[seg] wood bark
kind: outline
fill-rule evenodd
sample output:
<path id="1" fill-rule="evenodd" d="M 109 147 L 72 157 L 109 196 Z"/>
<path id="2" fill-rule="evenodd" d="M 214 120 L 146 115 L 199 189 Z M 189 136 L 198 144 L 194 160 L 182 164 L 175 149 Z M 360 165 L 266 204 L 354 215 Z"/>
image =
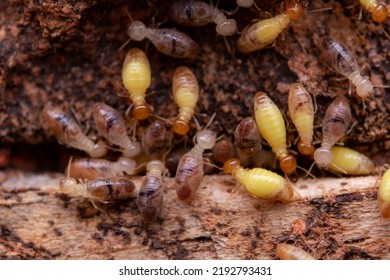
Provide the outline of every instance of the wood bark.
<path id="1" fill-rule="evenodd" d="M 295 200 L 288 204 L 263 201 L 248 194 L 242 186 L 236 184 L 230 176 L 206 176 L 195 199 L 189 204 L 179 201 L 172 186 L 173 179 L 165 179 L 166 187 L 165 204 L 161 219 L 150 225 L 143 224 L 134 199 L 99 206 L 110 214 L 111 218 L 95 209 L 88 201 L 70 201 L 58 193 L 59 174 L 24 174 L 10 171 L 0 173 L 3 181 L 0 188 L 0 257 L 4 259 L 16 258 L 27 259 L 276 259 L 275 248 L 277 243 L 286 242 L 297 245 L 320 259 L 390 259 L 390 221 L 380 218 L 377 203 L 377 176 L 352 178 L 300 180 L 295 184 Z M 138 187 L 142 178 L 138 177 L 133 179 Z"/>

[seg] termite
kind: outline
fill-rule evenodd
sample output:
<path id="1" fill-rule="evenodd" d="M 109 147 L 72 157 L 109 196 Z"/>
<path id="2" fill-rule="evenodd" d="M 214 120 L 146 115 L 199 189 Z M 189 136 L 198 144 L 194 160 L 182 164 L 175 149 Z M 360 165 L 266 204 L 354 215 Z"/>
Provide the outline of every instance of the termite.
<path id="1" fill-rule="evenodd" d="M 375 167 L 374 163 L 366 156 L 356 151 L 349 148 L 343 147 L 335 146 L 331 148 L 332 158 L 332 163 L 327 168 L 331 170 L 338 173 L 342 171 L 348 175 L 353 175 L 357 176 L 362 175 L 368 175 L 372 173 Z"/>
<path id="2" fill-rule="evenodd" d="M 379 3 L 375 0 L 360 0 L 360 4 L 364 7 L 363 8 L 370 12 L 372 20 L 378 23 L 381 23 L 387 19 L 389 15 L 387 8 L 384 4 Z"/>
<path id="3" fill-rule="evenodd" d="M 163 207 L 164 195 L 164 186 L 162 180 L 162 175 L 165 171 L 165 167 L 162 161 L 157 160 L 153 160 L 148 163 L 146 167 L 147 171 L 146 175 L 143 179 L 142 184 L 137 197 L 137 204 L 140 212 L 146 222 L 153 222 L 160 214 Z"/>
<path id="4" fill-rule="evenodd" d="M 186 135 L 189 130 L 189 123 L 194 113 L 195 107 L 199 97 L 199 86 L 196 77 L 190 69 L 186 67 L 180 67 L 175 70 L 173 77 L 172 87 L 174 100 L 179 108 L 179 114 L 173 122 L 172 128 L 174 132 L 179 135 Z"/>
<path id="5" fill-rule="evenodd" d="M 208 129 L 205 129 L 197 133 L 196 138 L 196 142 L 195 146 L 180 159 L 177 169 L 175 179 L 175 187 L 177 194 L 178 198 L 182 200 L 190 200 L 194 195 L 199 187 L 204 173 L 203 168 L 203 160 L 202 156 L 203 152 L 207 149 L 212 149 L 216 142 L 216 134 L 212 131 Z"/>
<path id="6" fill-rule="evenodd" d="M 254 109 L 256 122 L 260 133 L 271 147 L 276 156 L 280 162 L 280 167 L 287 176 L 296 172 L 297 165 L 295 157 L 287 151 L 286 134 L 286 129 L 283 117 L 279 109 L 273 101 L 263 92 L 257 92 L 254 98 Z"/>
<path id="7" fill-rule="evenodd" d="M 313 129 L 314 117 L 314 108 L 312 99 L 310 95 L 302 85 L 298 83 L 294 83 L 290 88 L 288 100 L 288 109 L 292 120 L 297 129 L 298 133 L 300 139 L 297 145 L 299 152 L 304 155 L 312 155 L 315 149 L 312 143 L 313 139 L 313 135 L 314 127 Z"/>
<path id="8" fill-rule="evenodd" d="M 75 178 L 65 178 L 61 179 L 60 184 L 60 191 L 65 194 L 72 197 L 82 197 L 91 199 L 91 201 L 95 200 L 103 202 L 114 200 L 119 200 L 126 199 L 133 196 L 135 188 L 133 181 L 127 178 L 123 177 L 110 177 L 106 178 L 101 178 L 95 179 L 91 181 L 82 181 L 78 182 Z"/>
<path id="9" fill-rule="evenodd" d="M 254 51 L 259 50 L 274 42 L 281 32 L 287 27 L 291 20 L 295 20 L 299 19 L 302 15 L 305 9 L 304 5 L 299 1 L 288 1 L 286 4 L 286 11 L 281 14 L 269 19 L 262 20 L 250 26 L 250 27 L 243 31 L 237 42 L 237 48 L 239 52 L 248 53 Z"/>
<path id="10" fill-rule="evenodd" d="M 143 133 L 141 142 L 143 151 L 147 156 L 154 155 L 158 156 L 157 155 L 161 154 L 161 153 L 167 145 L 167 131 L 165 125 L 160 121 L 153 121 Z"/>
<path id="11" fill-rule="evenodd" d="M 385 172 L 385 173 L 382 177 L 381 184 L 380 182 L 378 193 L 378 201 L 379 205 L 380 213 L 383 218 L 390 218 L 390 169 Z"/>
<path id="12" fill-rule="evenodd" d="M 77 123 L 69 114 L 65 113 L 62 109 L 53 107 L 53 106 L 49 104 L 44 108 L 42 116 L 43 126 L 48 130 L 52 132 L 57 138 L 60 143 L 77 149 L 82 150 L 89 154 L 91 157 L 96 158 L 104 156 L 107 152 L 107 148 L 103 141 L 95 143 L 90 139 L 82 132 L 80 127 Z"/>
<path id="13" fill-rule="evenodd" d="M 254 158 L 257 152 L 261 150 L 262 147 L 261 142 L 260 134 L 255 121 L 251 116 L 242 120 L 237 126 L 234 133 L 235 142 L 237 149 L 238 156 L 240 160 L 242 165 L 245 167 L 253 164 L 255 160 Z"/>
<path id="14" fill-rule="evenodd" d="M 141 41 L 146 38 L 150 40 L 157 50 L 166 55 L 177 58 L 186 58 L 195 59 L 199 51 L 199 47 L 197 43 L 192 40 L 189 36 L 182 32 L 172 29 L 163 28 L 161 29 L 149 28 L 145 26 L 145 24 L 140 21 L 133 21 L 129 27 L 127 32 L 130 38 L 130 40 Z"/>
<path id="15" fill-rule="evenodd" d="M 98 178 L 102 178 L 116 176 L 122 176 L 125 174 L 131 175 L 135 173 L 136 166 L 136 162 L 134 160 L 124 157 L 120 157 L 117 161 L 113 162 L 106 160 L 102 159 L 98 159 L 82 158 L 74 160 L 70 163 L 66 171 L 69 176 L 76 179 L 85 179 L 92 180 Z"/>
<path id="16" fill-rule="evenodd" d="M 333 161 L 333 156 L 331 150 L 332 146 L 339 140 L 344 136 L 351 123 L 352 118 L 350 109 L 348 101 L 344 96 L 340 96 L 333 101 L 327 109 L 323 121 L 322 131 L 323 137 L 322 143 L 320 148 L 316 149 L 314 153 L 314 158 L 315 162 L 319 167 L 324 168 L 328 167 Z"/>
<path id="17" fill-rule="evenodd" d="M 356 88 L 357 95 L 364 99 L 368 98 L 372 96 L 374 91 L 373 86 L 371 82 L 367 76 L 361 76 L 359 68 L 357 62 L 353 54 L 346 46 L 341 43 L 336 41 L 329 37 L 322 38 L 323 56 L 324 61 L 335 71 L 349 79 Z"/>
<path id="18" fill-rule="evenodd" d="M 225 161 L 223 168 L 223 172 L 232 175 L 238 182 L 242 184 L 249 193 L 255 196 L 266 200 L 287 202 L 292 200 L 294 196 L 294 191 L 292 186 L 290 182 L 285 179 L 281 176 L 275 173 L 262 168 L 244 169 L 241 165 L 239 160 L 235 158 Z"/>
<path id="19" fill-rule="evenodd" d="M 132 141 L 127 134 L 125 122 L 123 118 L 118 111 L 111 107 L 103 103 L 97 103 L 94 105 L 93 112 L 94 118 L 97 129 L 108 141 L 122 148 L 124 156 L 129 157 L 133 157 L 138 155 L 141 151 L 141 147 L 139 142 Z"/>
<path id="20" fill-rule="evenodd" d="M 237 27 L 237 22 L 233 19 L 227 19 L 224 13 L 204 2 L 199 0 L 181 0 L 183 1 L 178 1 L 172 4 L 170 10 L 170 15 L 173 20 L 178 23 L 183 25 L 192 26 L 203 26 L 209 23 L 214 22 L 216 25 L 216 32 L 223 36 L 230 36 L 236 33 Z"/>
<path id="21" fill-rule="evenodd" d="M 132 111 L 134 116 L 137 120 L 141 120 L 149 118 L 150 114 L 150 109 L 145 99 L 146 91 L 149 87 L 151 83 L 151 71 L 149 61 L 144 52 L 137 48 L 133 48 L 129 50 L 125 58 L 122 70 L 122 81 L 125 87 L 129 93 L 131 99 L 133 103 L 133 109 Z"/>
<path id="22" fill-rule="evenodd" d="M 315 260 L 315 259 L 312 255 L 300 248 L 292 245 L 286 244 L 278 244 L 276 248 L 276 252 L 278 256 L 281 260 Z"/>

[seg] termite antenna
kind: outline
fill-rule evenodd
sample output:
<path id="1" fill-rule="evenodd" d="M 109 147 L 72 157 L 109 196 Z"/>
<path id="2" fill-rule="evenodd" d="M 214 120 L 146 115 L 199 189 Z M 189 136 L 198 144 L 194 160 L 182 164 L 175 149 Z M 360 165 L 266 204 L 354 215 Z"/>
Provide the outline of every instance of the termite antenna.
<path id="1" fill-rule="evenodd" d="M 304 177 L 304 178 L 308 178 L 306 177 L 310 175 L 308 174 L 311 174 L 311 170 L 312 170 L 315 164 L 315 162 L 314 160 L 310 167 L 307 171 L 307 172 Z"/>
<path id="2" fill-rule="evenodd" d="M 308 175 L 309 176 L 313 179 L 317 179 L 316 178 L 310 171 L 311 170 L 308 170 L 298 165 L 297 164 L 297 168 L 305 172 L 306 173 L 305 175 L 305 179 Z M 313 165 L 312 163 L 311 168 Z"/>
<path id="3" fill-rule="evenodd" d="M 325 8 L 321 8 L 312 10 L 308 10 L 307 13 L 313 13 L 322 12 L 326 11 L 333 10 L 333 7 L 323 7 Z"/>
<path id="4" fill-rule="evenodd" d="M 214 113 L 207 124 L 204 129 L 207 129 L 210 125 L 214 119 L 216 115 L 216 112 L 214 112 Z"/>
<path id="5" fill-rule="evenodd" d="M 126 46 L 128 44 L 132 41 L 132 38 L 129 38 L 125 43 L 121 45 L 121 46 L 118 50 L 118 52 L 121 52 Z"/>

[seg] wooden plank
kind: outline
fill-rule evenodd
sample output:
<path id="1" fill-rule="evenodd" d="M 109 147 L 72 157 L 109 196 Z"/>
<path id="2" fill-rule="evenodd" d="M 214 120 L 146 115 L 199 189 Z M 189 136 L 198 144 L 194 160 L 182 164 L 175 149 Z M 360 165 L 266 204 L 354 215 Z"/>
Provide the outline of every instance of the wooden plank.
<path id="1" fill-rule="evenodd" d="M 143 224 L 134 199 L 102 206 L 112 216 L 113 220 L 106 215 L 94 209 L 88 201 L 70 201 L 57 193 L 60 174 L 25 174 L 10 171 L 0 173 L 2 180 L 0 191 L 0 258 L 53 259 L 275 259 L 275 245 L 280 242 L 291 242 L 322 259 L 390 259 L 390 253 L 390 221 L 382 219 L 378 213 L 376 176 L 351 178 L 331 179 L 299 180 L 295 185 L 296 199 L 289 204 L 266 202 L 250 196 L 243 187 L 235 185 L 230 176 L 205 176 L 196 199 L 189 204 L 177 200 L 172 184 L 173 179 L 166 179 L 166 201 L 161 220 L 148 226 Z M 138 187 L 142 179 L 138 177 L 133 179 Z"/>

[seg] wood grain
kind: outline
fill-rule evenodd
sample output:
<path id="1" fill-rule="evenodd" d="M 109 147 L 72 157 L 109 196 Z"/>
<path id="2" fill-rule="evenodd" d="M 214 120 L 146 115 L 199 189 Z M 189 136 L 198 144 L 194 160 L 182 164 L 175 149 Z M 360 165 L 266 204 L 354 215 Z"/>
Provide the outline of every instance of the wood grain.
<path id="1" fill-rule="evenodd" d="M 376 188 L 377 176 L 352 178 L 301 180 L 296 183 L 296 199 L 288 204 L 266 202 L 250 196 L 243 187 L 235 184 L 229 176 L 211 176 L 205 177 L 196 199 L 189 204 L 177 200 L 172 184 L 173 179 L 166 179 L 166 201 L 161 220 L 148 226 L 143 224 L 134 199 L 99 206 L 109 213 L 112 219 L 93 208 L 88 201 L 72 201 L 57 193 L 60 174 L 25 174 L 10 171 L 0 173 L 1 184 L 0 191 L 0 256 L 4 259 L 186 259 L 276 259 L 275 248 L 277 243 L 286 242 L 294 244 L 313 254 L 318 259 L 390 259 L 390 222 L 381 218 L 378 212 Z M 142 179 L 138 177 L 133 180 L 139 188 Z"/>

